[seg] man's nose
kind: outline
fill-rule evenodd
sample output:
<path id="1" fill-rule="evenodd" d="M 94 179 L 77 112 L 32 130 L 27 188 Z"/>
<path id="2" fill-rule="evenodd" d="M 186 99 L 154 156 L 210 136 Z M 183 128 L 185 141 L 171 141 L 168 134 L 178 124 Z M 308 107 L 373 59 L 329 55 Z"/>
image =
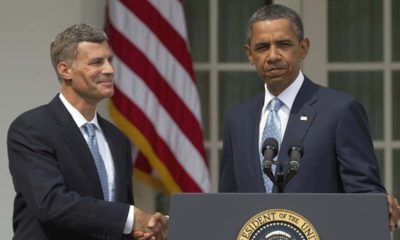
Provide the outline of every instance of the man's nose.
<path id="1" fill-rule="evenodd" d="M 114 68 L 111 62 L 112 61 L 106 60 L 103 67 L 103 72 L 107 74 L 114 74 Z"/>
<path id="2" fill-rule="evenodd" d="M 278 48 L 274 46 L 271 46 L 268 53 L 267 60 L 269 62 L 275 62 L 279 60 L 280 60 L 280 53 Z"/>

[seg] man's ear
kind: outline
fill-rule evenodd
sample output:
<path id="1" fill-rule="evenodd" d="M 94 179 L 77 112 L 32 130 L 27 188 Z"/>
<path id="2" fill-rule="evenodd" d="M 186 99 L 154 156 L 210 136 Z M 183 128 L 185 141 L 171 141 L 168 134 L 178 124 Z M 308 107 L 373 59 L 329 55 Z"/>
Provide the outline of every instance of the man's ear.
<path id="1" fill-rule="evenodd" d="M 71 69 L 69 65 L 67 63 L 63 62 L 59 62 L 57 65 L 57 72 L 61 79 L 68 80 L 72 79 L 71 73 Z"/>
<path id="2" fill-rule="evenodd" d="M 308 38 L 304 38 L 301 42 L 300 44 L 302 49 L 302 59 L 303 59 L 307 56 L 310 46 L 310 42 Z"/>
<path id="3" fill-rule="evenodd" d="M 249 63 L 252 65 L 254 65 L 254 61 L 253 60 L 251 46 L 249 44 L 245 44 L 244 46 L 246 53 L 246 54 L 248 58 Z"/>

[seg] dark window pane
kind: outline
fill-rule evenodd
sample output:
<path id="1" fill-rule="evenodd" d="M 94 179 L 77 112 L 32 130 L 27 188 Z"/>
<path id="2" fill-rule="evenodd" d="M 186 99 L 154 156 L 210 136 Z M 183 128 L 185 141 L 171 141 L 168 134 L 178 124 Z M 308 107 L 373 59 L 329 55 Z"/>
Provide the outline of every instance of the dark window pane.
<path id="1" fill-rule="evenodd" d="M 384 161 L 384 151 L 381 149 L 375 149 L 375 153 L 377 158 L 379 167 L 379 171 L 380 177 L 382 184 L 384 184 L 385 175 L 384 174 L 384 170 L 385 166 Z"/>
<path id="2" fill-rule="evenodd" d="M 248 21 L 250 17 L 257 9 L 266 4 L 266 1 L 262 0 L 234 0 L 236 1 L 228 0 L 219 0 L 219 10 L 218 28 L 219 36 L 218 34 L 219 43 L 219 61 L 224 62 L 247 62 L 247 58 L 244 50 L 245 36 Z"/>
<path id="3" fill-rule="evenodd" d="M 392 51 L 392 55 L 393 61 L 400 61 L 400 30 L 400 5 L 400 1 L 398 0 L 392 0 L 392 47 L 393 47 Z"/>
<path id="4" fill-rule="evenodd" d="M 329 62 L 359 62 L 382 61 L 383 57 L 383 18 L 382 13 L 383 9 L 381 0 L 328 0 L 328 56 Z"/>
<path id="5" fill-rule="evenodd" d="M 399 109 L 400 97 L 399 95 L 400 91 L 400 71 L 394 71 L 392 75 L 393 79 L 392 84 L 392 90 L 393 102 L 392 106 L 393 116 L 393 136 L 395 140 L 399 140 L 400 138 L 400 107 Z"/>
<path id="6" fill-rule="evenodd" d="M 165 194 L 167 193 L 158 192 L 156 195 L 156 210 L 157 212 L 161 212 L 163 214 L 167 214 L 169 213 L 170 199 L 171 194 Z"/>
<path id="7" fill-rule="evenodd" d="M 192 58 L 194 62 L 209 62 L 209 6 L 208 1 L 186 0 L 188 1 L 184 1 L 184 5 L 186 18 L 186 22 L 187 26 Z"/>
<path id="8" fill-rule="evenodd" d="M 392 171 L 393 177 L 392 183 L 393 185 L 393 192 L 392 194 L 398 199 L 400 199 L 400 156 L 400 150 L 394 150 L 393 155 L 393 173 Z M 394 240 L 400 240 L 400 236 L 399 231 L 395 231 L 394 238 Z"/>
<path id="9" fill-rule="evenodd" d="M 208 72 L 204 72 L 196 71 L 196 77 L 197 85 L 199 90 L 199 94 L 201 105 L 202 117 L 203 131 L 203 135 L 205 139 L 209 139 L 209 118 L 210 120 L 209 113 L 210 115 L 209 108 L 209 100 L 210 96 L 209 95 L 210 89 L 209 78 L 209 74 Z"/>
<path id="10" fill-rule="evenodd" d="M 264 91 L 264 82 L 260 78 L 255 72 L 220 72 L 219 77 L 219 138 L 222 139 L 224 115 L 227 110 L 231 107 L 240 103 Z"/>
<path id="11" fill-rule="evenodd" d="M 400 157 L 400 150 L 396 149 L 398 150 L 394 150 L 393 155 L 393 173 L 392 171 L 393 177 L 393 182 L 392 180 L 393 188 L 393 195 L 397 198 L 399 199 L 400 197 Z"/>
<path id="12" fill-rule="evenodd" d="M 373 72 L 329 72 L 329 87 L 346 92 L 359 100 L 364 106 L 368 114 L 369 124 L 373 139 L 378 140 L 383 139 L 383 73 L 379 71 L 375 71 Z"/>

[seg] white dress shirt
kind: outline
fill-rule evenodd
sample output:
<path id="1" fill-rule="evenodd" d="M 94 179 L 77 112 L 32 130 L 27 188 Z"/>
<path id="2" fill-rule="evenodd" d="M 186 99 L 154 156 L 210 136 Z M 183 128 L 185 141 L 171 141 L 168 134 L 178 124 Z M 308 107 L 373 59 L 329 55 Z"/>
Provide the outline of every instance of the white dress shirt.
<path id="1" fill-rule="evenodd" d="M 287 88 L 277 97 L 284 103 L 279 110 L 278 115 L 280 119 L 281 125 L 281 138 L 283 138 L 286 128 L 290 114 L 291 109 L 294 101 L 302 85 L 304 80 L 304 76 L 300 70 L 298 75 L 294 82 Z M 265 110 L 267 110 L 267 106 L 271 99 L 276 97 L 270 93 L 267 88 L 267 84 L 264 84 L 265 88 L 265 95 L 264 104 L 262 108 L 260 123 L 259 128 L 259 148 L 261 153 L 262 143 L 262 136 L 264 128 L 269 112 Z M 282 139 L 278 139 L 281 143 Z"/>

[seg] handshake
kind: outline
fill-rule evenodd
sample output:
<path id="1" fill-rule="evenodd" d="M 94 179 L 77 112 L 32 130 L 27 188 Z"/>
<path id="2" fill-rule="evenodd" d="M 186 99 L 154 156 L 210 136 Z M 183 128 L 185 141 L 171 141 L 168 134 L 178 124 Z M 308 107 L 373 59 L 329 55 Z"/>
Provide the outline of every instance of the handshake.
<path id="1" fill-rule="evenodd" d="M 134 239 L 143 240 L 167 240 L 168 221 L 168 217 L 161 214 L 161 213 L 157 212 L 153 214 L 146 213 L 146 212 L 136 207 L 135 206 L 134 213 L 134 220 L 133 229 L 131 234 Z"/>

